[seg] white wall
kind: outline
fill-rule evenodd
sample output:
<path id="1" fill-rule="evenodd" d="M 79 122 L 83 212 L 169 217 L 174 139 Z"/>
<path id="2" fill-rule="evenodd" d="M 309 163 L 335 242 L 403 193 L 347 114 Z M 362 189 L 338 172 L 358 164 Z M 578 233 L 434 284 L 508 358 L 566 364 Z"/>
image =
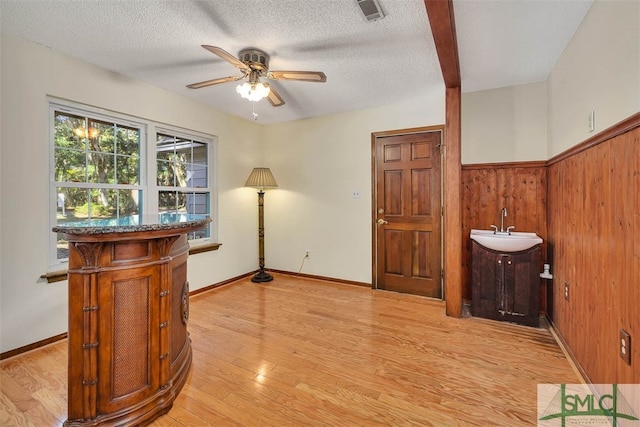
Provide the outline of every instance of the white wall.
<path id="1" fill-rule="evenodd" d="M 444 124 L 444 85 L 441 90 L 428 98 L 416 99 L 383 108 L 363 110 L 337 115 L 270 125 L 265 130 L 265 165 L 271 168 L 279 184 L 278 189 L 268 191 L 265 197 L 265 233 L 266 263 L 268 267 L 290 271 L 298 271 L 306 250 L 311 250 L 310 258 L 304 262 L 303 273 L 370 283 L 372 263 L 371 196 L 371 132 Z M 352 195 L 354 191 L 360 192 L 360 198 L 354 199 Z"/>
<path id="2" fill-rule="evenodd" d="M 462 164 L 543 160 L 547 160 L 546 97 L 546 82 L 528 84 L 462 94 Z"/>
<path id="3" fill-rule="evenodd" d="M 554 67 L 546 81 L 491 90 L 462 94 L 462 164 L 546 160 L 587 139 L 591 136 L 640 111 L 640 1 L 596 0 Z M 593 133 L 589 131 L 589 114 L 595 109 L 596 125 Z"/>
<path id="4" fill-rule="evenodd" d="M 1 162 L 0 166 L 1 204 L 0 321 L 0 352 L 6 351 L 60 334 L 67 331 L 67 282 L 48 283 L 38 277 L 48 269 L 48 242 L 51 231 L 48 220 L 49 121 L 47 99 L 48 95 L 218 136 L 218 157 L 219 241 L 223 244 L 219 250 L 195 255 L 189 258 L 189 279 L 192 290 L 246 273 L 256 268 L 256 219 L 254 193 L 243 185 L 252 167 L 261 162 L 262 148 L 260 142 L 263 128 L 251 122 L 225 114 L 206 106 L 139 81 L 135 81 L 57 53 L 49 49 L 2 34 L 1 43 Z"/>
<path id="5" fill-rule="evenodd" d="M 549 158 L 592 136 L 588 128 L 588 118 L 591 111 L 595 109 L 596 119 L 596 128 L 594 133 L 601 131 L 640 110 L 640 2 L 636 0 L 614 1 L 604 1 L 596 0 L 552 71 L 548 79 L 548 128 Z"/>
<path id="6" fill-rule="evenodd" d="M 279 189 L 268 192 L 265 200 L 267 267 L 297 272 L 305 250 L 312 250 L 303 272 L 363 282 L 371 282 L 371 132 L 425 126 L 444 123 L 444 88 L 427 99 L 416 99 L 384 108 L 365 110 L 334 116 L 263 126 L 218 111 L 185 98 L 57 53 L 44 47 L 4 35 L 1 39 L 1 113 L 0 177 L 2 202 L 0 213 L 0 250 L 3 255 L 0 264 L 0 353 L 67 332 L 67 282 L 48 283 L 38 277 L 48 269 L 48 239 L 51 232 L 48 220 L 48 114 L 47 95 L 218 136 L 218 160 L 219 240 L 223 246 L 218 250 L 189 257 L 189 280 L 192 291 L 251 271 L 257 267 L 257 203 L 255 190 L 243 186 L 251 168 L 262 165 L 271 167 L 280 185 Z M 360 191 L 360 199 L 352 199 L 352 190 Z"/>

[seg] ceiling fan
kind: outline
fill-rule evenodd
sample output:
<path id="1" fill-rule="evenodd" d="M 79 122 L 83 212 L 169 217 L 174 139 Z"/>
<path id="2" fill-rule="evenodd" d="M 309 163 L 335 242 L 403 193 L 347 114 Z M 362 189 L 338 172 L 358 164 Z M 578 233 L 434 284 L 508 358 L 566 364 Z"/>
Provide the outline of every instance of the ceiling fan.
<path id="1" fill-rule="evenodd" d="M 248 78 L 248 82 L 238 86 L 237 91 L 245 98 L 254 101 L 267 97 L 273 106 L 278 107 L 286 103 L 268 82 L 261 81 L 261 78 L 276 80 L 289 80 L 315 82 L 326 82 L 326 76 L 323 72 L 315 71 L 269 71 L 269 56 L 263 51 L 252 48 L 243 49 L 239 53 L 239 58 L 235 57 L 221 48 L 208 45 L 201 45 L 207 50 L 232 64 L 242 72 L 241 76 L 232 76 L 213 79 L 187 85 L 188 88 L 196 89 L 232 81 L 237 81 Z"/>

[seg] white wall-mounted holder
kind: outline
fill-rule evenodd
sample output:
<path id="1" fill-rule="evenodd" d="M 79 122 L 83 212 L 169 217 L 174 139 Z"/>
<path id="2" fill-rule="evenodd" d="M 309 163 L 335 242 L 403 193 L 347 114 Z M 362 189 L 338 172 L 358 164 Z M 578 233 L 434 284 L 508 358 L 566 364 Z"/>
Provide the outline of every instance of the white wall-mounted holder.
<path id="1" fill-rule="evenodd" d="M 540 272 L 540 277 L 544 279 L 552 279 L 553 277 L 553 276 L 550 272 L 550 264 L 544 264 L 544 270 L 541 274 Z"/>

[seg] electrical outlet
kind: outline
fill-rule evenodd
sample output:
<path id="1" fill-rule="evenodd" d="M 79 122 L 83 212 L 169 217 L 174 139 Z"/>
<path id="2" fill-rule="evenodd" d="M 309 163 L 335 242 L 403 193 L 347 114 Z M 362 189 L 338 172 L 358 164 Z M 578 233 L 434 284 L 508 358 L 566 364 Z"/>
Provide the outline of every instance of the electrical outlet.
<path id="1" fill-rule="evenodd" d="M 570 283 L 566 282 L 564 284 L 564 296 L 565 300 L 569 301 L 569 284 Z"/>
<path id="2" fill-rule="evenodd" d="M 631 365 L 631 340 L 630 334 L 623 329 L 620 329 L 620 356 L 627 365 Z"/>

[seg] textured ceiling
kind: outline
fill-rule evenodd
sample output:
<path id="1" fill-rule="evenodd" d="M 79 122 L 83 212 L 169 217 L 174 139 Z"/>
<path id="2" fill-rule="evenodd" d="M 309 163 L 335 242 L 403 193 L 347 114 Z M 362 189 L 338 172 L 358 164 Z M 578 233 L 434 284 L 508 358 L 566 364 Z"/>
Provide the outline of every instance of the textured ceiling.
<path id="1" fill-rule="evenodd" d="M 97 65 L 194 99 L 243 118 L 252 119 L 252 103 L 239 97 L 232 82 L 201 89 L 187 89 L 187 84 L 220 77 L 241 75 L 236 68 L 199 46 L 205 44 L 217 46 L 235 55 L 245 47 L 264 49 L 271 57 L 271 70 L 302 70 L 323 71 L 327 76 L 327 83 L 284 81 L 271 82 L 287 104 L 274 108 L 265 100 L 254 104 L 260 123 L 272 123 L 379 106 L 425 96 L 432 91 L 442 91 L 444 87 L 423 0 L 379 0 L 385 19 L 367 22 L 355 0 L 319 0 L 311 2 L 300 0 L 92 0 L 0 0 L 2 32 L 12 34 Z M 591 0 L 500 0 L 455 0 L 454 5 L 463 87 L 466 92 L 544 80 L 591 5 Z"/>
<path id="2" fill-rule="evenodd" d="M 454 8 L 458 41 L 463 92 L 470 92 L 545 80 L 592 4 L 592 0 L 463 0 L 454 2 Z"/>

